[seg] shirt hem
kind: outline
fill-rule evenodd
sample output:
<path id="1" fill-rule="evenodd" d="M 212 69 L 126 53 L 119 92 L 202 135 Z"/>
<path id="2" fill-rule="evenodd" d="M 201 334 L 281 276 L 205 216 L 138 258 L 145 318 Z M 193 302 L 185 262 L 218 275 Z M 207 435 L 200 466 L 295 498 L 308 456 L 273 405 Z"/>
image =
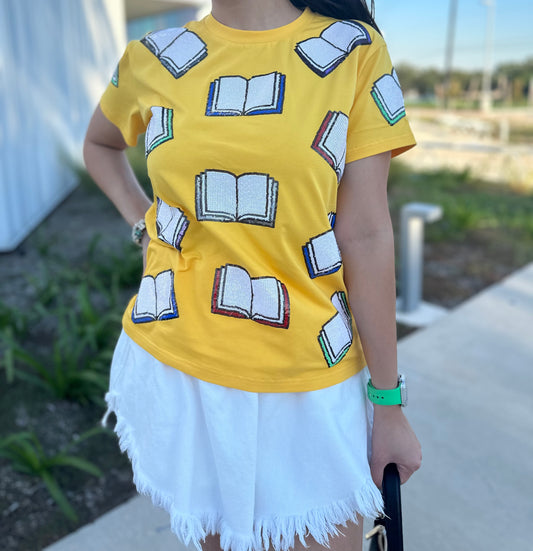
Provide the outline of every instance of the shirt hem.
<path id="1" fill-rule="evenodd" d="M 337 367 L 329 368 L 327 375 L 322 375 L 318 377 L 308 378 L 304 381 L 300 380 L 289 381 L 278 379 L 269 381 L 248 378 L 226 372 L 222 372 L 205 366 L 198 366 L 183 358 L 179 358 L 179 366 L 168 362 L 169 355 L 139 334 L 131 335 L 126 324 L 122 328 L 130 338 L 155 358 L 168 366 L 209 383 L 245 391 L 261 393 L 274 393 L 304 392 L 323 389 L 345 381 L 362 370 L 367 365 L 364 361 L 359 365 L 352 365 L 345 367 Z"/>
<path id="2" fill-rule="evenodd" d="M 387 140 L 365 145 L 366 146 L 348 150 L 346 154 L 346 163 L 351 162 L 382 153 L 390 150 L 393 158 L 407 151 L 416 145 L 416 141 L 412 135 L 413 134 L 404 134 Z"/>

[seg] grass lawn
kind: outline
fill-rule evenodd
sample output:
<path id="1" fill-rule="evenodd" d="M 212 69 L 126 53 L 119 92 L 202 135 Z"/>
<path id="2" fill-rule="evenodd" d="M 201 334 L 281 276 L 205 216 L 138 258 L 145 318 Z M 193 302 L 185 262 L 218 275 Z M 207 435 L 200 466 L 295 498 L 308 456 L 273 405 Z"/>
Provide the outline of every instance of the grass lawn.
<path id="1" fill-rule="evenodd" d="M 392 164 L 389 182 L 389 203 L 395 229 L 398 230 L 399 213 L 402 205 L 412 201 L 423 202 L 441 205 L 444 211 L 442 219 L 435 223 L 427 225 L 425 234 L 427 243 L 450 242 L 461 242 L 472 237 L 485 235 L 496 244 L 508 247 L 517 265 L 524 264 L 533 259 L 533 192 L 525 193 L 514 191 L 503 185 L 489 183 L 474 179 L 466 172 L 458 173 L 445 170 L 417 173 L 411 171 L 398 162 Z"/>

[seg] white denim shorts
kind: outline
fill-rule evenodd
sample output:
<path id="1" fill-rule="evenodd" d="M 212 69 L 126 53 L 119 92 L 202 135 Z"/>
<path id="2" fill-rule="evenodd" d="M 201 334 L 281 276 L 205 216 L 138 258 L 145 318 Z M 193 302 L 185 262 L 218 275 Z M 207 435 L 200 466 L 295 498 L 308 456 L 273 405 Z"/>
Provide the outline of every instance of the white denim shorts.
<path id="1" fill-rule="evenodd" d="M 122 332 L 116 347 L 112 363 L 109 390 L 105 397 L 109 408 L 103 420 L 113 411 L 117 418 L 116 431 L 122 451 L 126 451 L 131 461 L 137 490 L 169 513 L 171 529 L 186 546 L 192 543 L 199 549 L 205 536 L 210 533 L 219 533 L 223 551 L 258 551 L 271 545 L 275 551 L 286 551 L 294 545 L 295 536 L 302 540 L 307 534 L 323 545 L 348 521 L 357 521 L 357 515 L 374 518 L 383 510 L 381 495 L 371 478 L 368 459 L 373 408 L 366 397 L 367 368 L 343 382 L 324 389 L 295 393 L 257 393 L 228 388 L 203 381 L 161 363 Z"/>

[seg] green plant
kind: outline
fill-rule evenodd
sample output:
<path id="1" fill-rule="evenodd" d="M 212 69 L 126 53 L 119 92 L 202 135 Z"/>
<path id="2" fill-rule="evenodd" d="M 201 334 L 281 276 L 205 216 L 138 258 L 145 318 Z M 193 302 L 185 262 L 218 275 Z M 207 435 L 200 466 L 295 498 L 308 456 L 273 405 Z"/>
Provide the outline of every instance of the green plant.
<path id="1" fill-rule="evenodd" d="M 62 317 L 68 319 L 68 327 L 64 322 L 61 329 L 72 338 L 76 338 L 87 344 L 91 353 L 97 354 L 114 342 L 119 330 L 122 317 L 122 312 L 117 309 L 115 303 L 104 308 L 97 308 L 91 298 L 91 291 L 87 283 L 82 283 L 77 286 L 75 294 L 76 311 L 66 308 L 61 309 Z M 112 290 L 109 295 L 110 301 L 114 302 Z"/>
<path id="2" fill-rule="evenodd" d="M 26 313 L 11 307 L 2 300 L 0 298 L 0 331 L 7 329 L 11 330 L 15 334 L 19 336 L 25 335 L 27 333 L 28 325 L 28 317 Z"/>
<path id="3" fill-rule="evenodd" d="M 414 172 L 401 163 L 392 162 L 389 183 L 389 201 L 393 218 L 397 218 L 402 206 L 411 201 L 434 203 L 442 206 L 444 213 L 441 220 L 427 226 L 427 237 L 429 241 L 462 239 L 470 232 L 490 230 L 498 233 L 503 239 L 512 233 L 514 241 L 518 239 L 524 248 L 531 247 L 533 235 L 532 231 L 533 193 L 519 193 L 506 186 L 486 182 L 473 178 L 468 171 L 456 172 L 449 170 Z"/>
<path id="4" fill-rule="evenodd" d="M 63 259 L 42 262 L 38 274 L 32 278 L 35 296 L 30 314 L 41 322 L 32 336 L 48 342 L 44 352 L 30 350 L 26 341 L 7 324 L 0 332 L 0 347 L 4 352 L 0 360 L 0 367 L 4 369 L 7 381 L 11 383 L 17 378 L 46 390 L 58 398 L 78 401 L 82 403 L 92 402 L 103 403 L 102 397 L 108 385 L 108 367 L 120 329 L 123 308 L 121 293 L 124 283 L 139 283 L 142 260 L 137 248 L 125 248 L 114 255 L 102 254 L 99 236 L 95 236 L 89 245 L 85 258 L 73 268 Z M 10 319 L 15 313 L 10 311 L 5 317 Z"/>
<path id="5" fill-rule="evenodd" d="M 0 333 L 0 349 L 1 353 L 0 360 L 0 366 L 4 369 L 7 382 L 11 384 L 14 380 L 16 375 L 15 361 L 16 347 L 16 337 L 12 328 L 6 327 Z"/>
<path id="6" fill-rule="evenodd" d="M 106 430 L 98 427 L 87 431 L 62 448 L 58 453 L 51 455 L 47 454 L 35 433 L 26 431 L 13 434 L 0 439 L 0 456 L 9 461 L 13 469 L 24 474 L 41 478 L 47 490 L 66 517 L 73 522 L 77 522 L 77 514 L 67 499 L 54 473 L 59 468 L 70 467 L 98 477 L 102 475 L 100 469 L 93 463 L 81 457 L 67 453 L 71 448 L 83 441 Z"/>
<path id="7" fill-rule="evenodd" d="M 58 268 L 59 264 L 57 261 L 52 264 L 52 262 L 47 263 L 41 262 L 35 272 L 27 275 L 26 278 L 30 286 L 33 287 L 33 294 L 35 297 L 33 307 L 38 309 L 37 314 L 42 315 L 47 308 L 54 305 L 58 298 L 64 295 L 69 280 L 68 275 L 68 269 L 58 273 Z M 54 264 L 54 269 L 50 268 Z"/>
<path id="8" fill-rule="evenodd" d="M 51 255 L 41 258 L 34 272 L 27 275 L 27 280 L 32 287 L 35 298 L 34 303 L 45 309 L 52 307 L 62 300 L 68 299 L 74 305 L 76 297 L 71 291 L 81 284 L 86 284 L 90 289 L 91 293 L 96 292 L 105 296 L 109 299 L 114 298 L 110 291 L 110 283 L 101 271 L 100 264 L 105 262 L 105 253 L 103 261 L 98 258 L 98 246 L 101 236 L 97 234 L 93 238 L 88 246 L 86 255 L 73 266 L 71 261 L 58 255 Z M 116 265 L 119 270 L 122 265 L 118 261 Z M 43 314 L 42 309 L 38 314 Z"/>
<path id="9" fill-rule="evenodd" d="M 28 328 L 28 317 L 25 313 L 10 307 L 0 300 L 0 366 L 3 366 L 6 372 L 6 377 L 9 383 L 14 380 L 14 359 L 12 343 L 26 335 Z"/>
<path id="10" fill-rule="evenodd" d="M 98 294 L 105 298 L 108 302 L 106 309 L 116 307 L 120 301 L 120 290 L 134 288 L 138 286 L 142 273 L 142 256 L 139 248 L 130 242 L 126 241 L 121 248 L 111 250 L 101 246 L 101 234 L 96 234 L 91 240 L 87 247 L 87 252 L 74 268 L 65 258 L 57 258 L 53 262 L 46 262 L 41 265 L 39 274 L 27 277 L 34 289 L 35 295 L 39 304 L 46 307 L 52 306 L 58 302 L 58 298 L 64 297 L 70 293 L 71 301 L 74 305 L 80 296 L 72 295 L 72 289 L 81 285 L 87 286 L 90 295 Z"/>
<path id="11" fill-rule="evenodd" d="M 98 286 L 97 281 L 104 283 L 108 289 L 114 287 L 115 294 L 120 289 L 128 289 L 137 287 L 142 275 L 142 258 L 139 247 L 130 242 L 126 242 L 118 252 L 105 251 L 98 259 L 94 253 L 88 255 L 89 269 L 93 271 L 95 285 Z"/>
<path id="12" fill-rule="evenodd" d="M 29 352 L 11 335 L 2 335 L 5 352 L 0 362 L 6 373 L 6 379 L 10 383 L 17 379 L 23 380 L 31 384 L 38 386 L 57 398 L 77 401 L 81 403 L 93 402 L 103 404 L 102 396 L 108 388 L 108 377 L 103 368 L 109 357 L 103 350 L 100 354 L 92 355 L 88 354 L 87 340 L 78 340 L 75 335 L 68 334 L 54 342 L 50 356 L 45 358 L 39 357 Z"/>

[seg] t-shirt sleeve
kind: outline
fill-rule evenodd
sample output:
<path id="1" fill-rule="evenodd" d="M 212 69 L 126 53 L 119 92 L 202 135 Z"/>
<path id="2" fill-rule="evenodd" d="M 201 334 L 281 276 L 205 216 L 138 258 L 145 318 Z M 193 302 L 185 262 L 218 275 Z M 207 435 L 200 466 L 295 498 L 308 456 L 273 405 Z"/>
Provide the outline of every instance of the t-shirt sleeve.
<path id="1" fill-rule="evenodd" d="M 354 102 L 350 112 L 347 139 L 346 163 L 387 151 L 391 151 L 393 157 L 402 153 L 413 147 L 416 142 L 407 120 L 402 92 L 397 74 L 393 67 L 386 45 L 382 38 L 378 35 L 369 51 L 368 56 L 361 61 L 357 76 Z"/>
<path id="2" fill-rule="evenodd" d="M 101 97 L 100 106 L 104 114 L 121 132 L 126 143 L 131 146 L 136 146 L 138 135 L 146 131 L 146 127 L 141 114 L 139 97 L 142 89 L 136 77 L 135 54 L 136 41 L 129 43 L 117 66 L 109 84 Z"/>

